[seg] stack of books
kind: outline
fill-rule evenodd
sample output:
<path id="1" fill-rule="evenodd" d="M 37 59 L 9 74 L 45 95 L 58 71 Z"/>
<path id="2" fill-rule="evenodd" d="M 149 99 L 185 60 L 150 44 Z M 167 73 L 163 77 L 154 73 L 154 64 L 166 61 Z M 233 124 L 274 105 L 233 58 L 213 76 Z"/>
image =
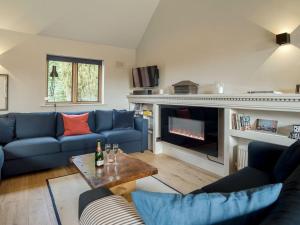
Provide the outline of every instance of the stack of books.
<path id="1" fill-rule="evenodd" d="M 232 129 L 241 130 L 251 130 L 251 119 L 249 115 L 248 115 L 233 113 L 232 116 Z"/>
<path id="2" fill-rule="evenodd" d="M 144 116 L 148 117 L 152 117 L 153 115 L 152 111 L 148 110 L 144 110 L 143 113 Z"/>

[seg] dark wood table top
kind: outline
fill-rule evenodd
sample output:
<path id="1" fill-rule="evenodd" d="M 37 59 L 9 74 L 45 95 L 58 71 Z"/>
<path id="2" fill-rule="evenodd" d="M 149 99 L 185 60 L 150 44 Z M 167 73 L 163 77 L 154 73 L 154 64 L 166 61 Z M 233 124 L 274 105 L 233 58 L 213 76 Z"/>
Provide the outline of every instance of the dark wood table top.
<path id="1" fill-rule="evenodd" d="M 158 169 L 138 159 L 132 157 L 124 153 L 118 153 L 117 159 L 118 165 L 112 164 L 105 165 L 101 167 L 95 167 L 95 157 L 94 153 L 71 157 L 71 161 L 77 168 L 88 183 L 93 189 L 101 187 L 105 187 L 109 188 L 125 183 L 156 174 L 158 173 Z"/>

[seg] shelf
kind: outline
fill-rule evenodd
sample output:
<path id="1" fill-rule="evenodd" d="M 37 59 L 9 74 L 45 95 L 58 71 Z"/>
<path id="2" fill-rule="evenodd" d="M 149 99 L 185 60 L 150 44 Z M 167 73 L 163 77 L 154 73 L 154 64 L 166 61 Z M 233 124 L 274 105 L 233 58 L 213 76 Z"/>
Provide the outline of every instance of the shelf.
<path id="1" fill-rule="evenodd" d="M 289 146 L 295 142 L 296 140 L 288 138 L 287 136 L 282 135 L 278 134 L 268 133 L 250 130 L 244 131 L 232 129 L 229 132 L 229 134 L 233 137 L 243 138 L 245 139 L 259 141 L 276 144 L 285 146 Z"/>
<path id="2" fill-rule="evenodd" d="M 149 119 L 153 119 L 153 116 L 149 116 L 143 115 L 143 117 Z"/>

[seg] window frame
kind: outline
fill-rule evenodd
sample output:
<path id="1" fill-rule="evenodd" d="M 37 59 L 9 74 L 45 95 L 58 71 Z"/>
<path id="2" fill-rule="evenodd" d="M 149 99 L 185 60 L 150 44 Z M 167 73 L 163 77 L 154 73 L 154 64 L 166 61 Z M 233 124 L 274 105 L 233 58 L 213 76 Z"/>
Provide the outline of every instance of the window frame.
<path id="1" fill-rule="evenodd" d="M 46 103 L 49 104 L 79 104 L 77 105 L 84 104 L 94 104 L 101 103 L 102 105 L 103 98 L 102 94 L 103 86 L 103 61 L 101 60 L 88 59 L 71 57 L 64 56 L 50 55 L 47 54 L 46 59 L 46 72 L 47 70 L 46 79 L 46 94 L 47 98 Z M 72 77 L 71 75 L 72 80 L 71 85 L 72 83 L 71 94 L 71 101 L 57 101 L 53 102 L 48 100 L 49 96 L 49 61 L 68 62 L 72 63 Z M 96 65 L 98 66 L 98 91 L 97 100 L 95 101 L 78 101 L 79 92 L 78 91 L 78 65 L 79 63 L 83 64 L 87 64 Z"/>

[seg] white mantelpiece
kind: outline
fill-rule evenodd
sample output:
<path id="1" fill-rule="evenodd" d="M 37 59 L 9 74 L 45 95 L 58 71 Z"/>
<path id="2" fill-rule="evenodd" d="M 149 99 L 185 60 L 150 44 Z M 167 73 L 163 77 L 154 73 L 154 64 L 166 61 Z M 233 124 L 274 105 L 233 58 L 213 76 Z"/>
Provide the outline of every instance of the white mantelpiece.
<path id="1" fill-rule="evenodd" d="M 269 110 L 295 112 L 300 112 L 300 94 L 267 94 L 263 95 L 259 94 L 228 95 L 218 94 L 198 94 L 196 95 L 129 95 L 128 99 L 130 103 L 137 103 L 160 104 L 166 104 L 200 106 L 210 107 L 227 108 L 253 109 L 258 110 Z"/>
<path id="2" fill-rule="evenodd" d="M 154 118 L 153 137 L 154 142 L 153 146 L 153 150 L 155 154 L 163 153 L 171 155 L 208 170 L 220 175 L 226 175 L 234 171 L 235 161 L 234 149 L 239 145 L 243 144 L 247 145 L 252 140 L 263 141 L 288 146 L 295 141 L 288 138 L 288 127 L 293 124 L 300 124 L 300 95 L 292 94 L 245 94 L 241 95 L 205 94 L 197 95 L 128 95 L 128 101 L 132 104 L 149 104 L 153 105 L 153 114 Z M 222 145 L 223 155 L 218 160 L 223 162 L 223 165 L 210 161 L 204 156 L 193 151 L 175 146 L 158 140 L 160 136 L 160 105 L 183 105 L 190 106 L 213 107 L 222 109 L 222 118 L 218 118 L 222 122 L 221 127 Z M 231 118 L 232 113 L 243 113 L 251 115 L 254 119 L 256 118 L 275 119 L 279 121 L 280 130 L 280 134 L 268 134 L 255 131 L 243 131 L 231 129 Z"/>

